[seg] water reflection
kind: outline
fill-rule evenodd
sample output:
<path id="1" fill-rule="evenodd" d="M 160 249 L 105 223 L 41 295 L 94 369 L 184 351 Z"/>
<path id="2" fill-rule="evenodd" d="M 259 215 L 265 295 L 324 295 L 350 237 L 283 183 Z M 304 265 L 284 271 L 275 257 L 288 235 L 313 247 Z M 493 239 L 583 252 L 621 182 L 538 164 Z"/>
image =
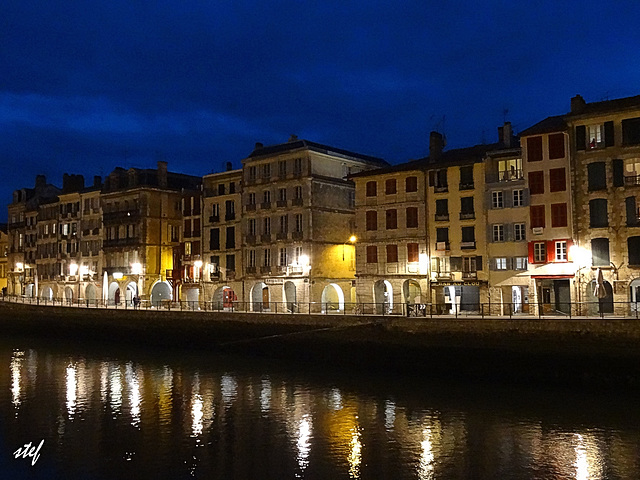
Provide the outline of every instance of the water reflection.
<path id="1" fill-rule="evenodd" d="M 559 401 L 549 411 L 532 405 L 504 408 L 490 390 L 432 397 L 389 387 L 385 382 L 373 389 L 369 378 L 363 386 L 351 380 L 325 382 L 309 380 L 299 373 L 292 381 L 285 372 L 248 365 L 238 369 L 224 365 L 202 368 L 207 363 L 176 360 L 141 361 L 136 357 L 106 360 L 68 352 L 54 353 L 43 350 L 15 350 L 0 346 L 10 367 L 0 379 L 0 434 L 11 444 L 19 445 L 25 436 L 45 436 L 45 445 L 57 445 L 41 461 L 56 462 L 62 478 L 79 478 L 67 472 L 90 472 L 82 478 L 95 478 L 113 470 L 106 478 L 183 478 L 189 475 L 205 478 L 313 478 L 350 479 L 381 478 L 433 480 L 437 478 L 529 478 L 545 480 L 574 479 L 640 478 L 640 423 L 627 414 L 635 404 L 631 401 L 613 417 L 611 405 L 593 407 L 590 413 L 575 419 L 575 411 Z M 84 452 L 79 458 L 61 452 Z"/>

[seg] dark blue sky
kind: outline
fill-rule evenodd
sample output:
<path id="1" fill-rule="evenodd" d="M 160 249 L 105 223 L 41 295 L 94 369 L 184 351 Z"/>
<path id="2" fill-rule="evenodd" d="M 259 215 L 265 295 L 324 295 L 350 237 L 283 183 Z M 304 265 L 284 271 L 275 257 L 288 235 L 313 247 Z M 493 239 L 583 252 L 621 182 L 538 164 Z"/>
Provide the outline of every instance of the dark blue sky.
<path id="1" fill-rule="evenodd" d="M 7 204 L 13 189 L 33 185 L 35 173 L 44 173 L 52 183 L 60 184 L 63 172 L 106 175 L 116 166 L 154 167 L 158 157 L 168 160 L 170 169 L 198 175 L 221 170 L 228 160 L 238 168 L 258 140 L 268 145 L 285 141 L 291 135 L 380 157 L 394 164 L 427 154 L 429 130 L 444 131 L 449 148 L 494 141 L 506 114 L 517 132 L 547 116 L 567 112 L 571 96 L 581 93 L 588 102 L 640 94 L 640 4 L 636 1 L 538 1 L 534 2 L 390 1 L 367 0 L 310 2 L 271 0 L 267 2 L 142 0 L 132 1 L 5 0 L 0 3 L 0 145 L 1 165 L 0 202 Z M 0 208 L 0 221 L 6 219 L 6 208 Z"/>

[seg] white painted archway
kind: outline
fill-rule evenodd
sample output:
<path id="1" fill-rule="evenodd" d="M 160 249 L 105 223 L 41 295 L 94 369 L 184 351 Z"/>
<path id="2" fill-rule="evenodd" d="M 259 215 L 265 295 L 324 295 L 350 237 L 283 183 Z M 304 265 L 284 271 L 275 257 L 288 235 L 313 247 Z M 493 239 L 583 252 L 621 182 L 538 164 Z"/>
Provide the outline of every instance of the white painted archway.
<path id="1" fill-rule="evenodd" d="M 125 293 L 125 300 L 128 306 L 134 306 L 133 299 L 138 293 L 138 287 L 136 283 L 135 282 L 131 282 L 127 284 L 127 285 Z"/>
<path id="2" fill-rule="evenodd" d="M 379 280 L 373 285 L 374 295 L 373 295 L 376 306 L 376 311 L 383 314 L 391 312 L 393 308 L 393 290 L 392 286 L 390 282 L 386 280 Z"/>
<path id="3" fill-rule="evenodd" d="M 323 290 L 321 298 L 322 306 L 322 312 L 324 313 L 332 311 L 344 311 L 344 294 L 340 286 L 333 283 L 326 286 Z"/>
<path id="4" fill-rule="evenodd" d="M 251 300 L 252 311 L 261 311 L 269 309 L 270 297 L 269 287 L 263 282 L 258 282 L 252 287 L 250 296 Z"/>
<path id="5" fill-rule="evenodd" d="M 71 287 L 67 286 L 64 291 L 65 303 L 73 303 L 74 298 L 73 293 L 73 291 Z"/>
<path id="6" fill-rule="evenodd" d="M 47 286 L 43 287 L 41 297 L 43 300 L 47 300 L 49 301 L 53 300 L 53 291 L 51 287 Z"/>
<path id="7" fill-rule="evenodd" d="M 415 304 L 416 303 L 423 303 L 422 298 L 420 285 L 418 281 L 413 279 L 409 279 L 411 280 L 406 280 L 403 284 L 403 295 L 405 303 Z"/>
<path id="8" fill-rule="evenodd" d="M 162 300 L 173 300 L 172 294 L 171 287 L 166 281 L 157 281 L 153 286 L 151 290 L 151 304 L 156 307 L 161 306 Z"/>
<path id="9" fill-rule="evenodd" d="M 294 282 L 290 281 L 286 281 L 283 286 L 285 302 L 286 302 L 286 307 L 289 312 L 294 312 L 298 309 L 296 304 L 297 300 L 296 287 Z"/>
<path id="10" fill-rule="evenodd" d="M 89 303 L 95 304 L 96 300 L 96 289 L 94 285 L 92 284 L 88 284 L 85 289 L 85 298 L 88 304 Z"/>

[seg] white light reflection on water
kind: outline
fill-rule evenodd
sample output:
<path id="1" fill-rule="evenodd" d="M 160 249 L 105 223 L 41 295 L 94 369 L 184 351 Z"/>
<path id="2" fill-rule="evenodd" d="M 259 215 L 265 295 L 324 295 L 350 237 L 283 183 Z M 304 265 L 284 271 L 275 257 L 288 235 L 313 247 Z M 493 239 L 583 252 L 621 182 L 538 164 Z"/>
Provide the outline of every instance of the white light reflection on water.
<path id="1" fill-rule="evenodd" d="M 119 413 L 122 405 L 122 376 L 120 371 L 119 366 L 116 365 L 112 371 L 110 375 L 109 382 L 110 391 L 109 400 L 110 406 L 114 414 Z"/>
<path id="2" fill-rule="evenodd" d="M 223 375 L 221 378 L 221 392 L 225 408 L 231 405 L 235 399 L 237 395 L 237 383 L 236 379 L 232 376 L 228 375 Z"/>
<path id="3" fill-rule="evenodd" d="M 141 398 L 139 376 L 138 372 L 134 371 L 133 367 L 131 363 L 127 363 L 126 368 L 126 382 L 128 387 L 129 393 L 130 412 L 132 419 L 131 425 L 137 428 L 140 428 L 140 412 Z"/>
<path id="4" fill-rule="evenodd" d="M 162 381 L 159 392 L 158 404 L 159 408 L 159 419 L 163 424 L 168 425 L 171 423 L 171 415 L 173 407 L 173 371 L 170 367 L 165 365 L 163 370 Z"/>
<path id="5" fill-rule="evenodd" d="M 575 462 L 572 464 L 575 468 L 575 476 L 576 480 L 599 480 L 603 478 L 602 464 L 600 452 L 597 445 L 594 442 L 580 434 L 575 434 L 574 437 Z"/>
<path id="6" fill-rule="evenodd" d="M 311 442 L 310 441 L 312 433 L 311 415 L 304 415 L 299 424 L 297 445 L 298 449 L 297 461 L 302 473 L 306 469 L 309 464 L 309 458 L 311 446 Z M 296 474 L 296 478 L 302 478 L 302 475 Z"/>
<path id="7" fill-rule="evenodd" d="M 11 382 L 12 403 L 16 410 L 19 408 L 21 401 L 20 397 L 21 395 L 21 367 L 24 357 L 24 351 L 19 351 L 17 350 L 12 353 L 10 364 L 11 376 L 12 384 Z"/>
<path id="8" fill-rule="evenodd" d="M 430 428 L 426 427 L 423 431 L 423 439 L 421 443 L 422 451 L 419 464 L 419 480 L 429 480 L 433 479 L 434 469 L 434 455 L 432 441 L 432 433 Z"/>
<path id="9" fill-rule="evenodd" d="M 362 448 L 360 427 L 356 425 L 352 431 L 352 435 L 350 445 L 351 450 L 348 459 L 350 468 L 349 470 L 349 474 L 351 478 L 358 479 L 360 478 L 360 474 L 361 454 Z"/>
<path id="10" fill-rule="evenodd" d="M 69 364 L 66 369 L 66 404 L 69 420 L 73 419 L 76 410 L 77 402 L 77 371 L 75 365 Z"/>
<path id="11" fill-rule="evenodd" d="M 202 434 L 203 430 L 203 400 L 201 394 L 195 394 L 193 398 L 192 407 L 192 426 L 193 436 L 198 436 Z"/>
<path id="12" fill-rule="evenodd" d="M 332 409 L 336 411 L 342 409 L 342 396 L 340 390 L 337 388 L 332 388 L 330 392 L 329 391 L 328 406 Z"/>
<path id="13" fill-rule="evenodd" d="M 100 367 L 100 395 L 101 401 L 104 405 L 107 401 L 108 391 L 108 384 L 109 364 L 106 362 L 101 362 Z"/>
<path id="14" fill-rule="evenodd" d="M 262 413 L 266 413 L 270 410 L 271 406 L 271 402 L 272 388 L 270 379 L 268 377 L 262 379 L 261 386 L 261 390 L 260 399 L 261 409 Z"/>
<path id="15" fill-rule="evenodd" d="M 385 430 L 389 431 L 393 430 L 395 421 L 396 404 L 390 400 L 385 400 Z"/>

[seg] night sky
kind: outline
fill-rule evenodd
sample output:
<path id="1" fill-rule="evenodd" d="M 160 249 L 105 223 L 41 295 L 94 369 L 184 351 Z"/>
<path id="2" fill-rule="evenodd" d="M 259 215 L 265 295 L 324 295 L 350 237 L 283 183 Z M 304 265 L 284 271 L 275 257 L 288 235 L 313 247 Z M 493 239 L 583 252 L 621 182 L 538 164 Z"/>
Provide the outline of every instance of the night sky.
<path id="1" fill-rule="evenodd" d="M 109 1 L 5 0 L 0 5 L 0 153 L 2 157 L 0 204 L 9 203 L 13 189 L 33 186 L 35 173 L 45 173 L 50 182 L 60 185 L 63 172 L 106 176 L 115 166 L 153 168 L 159 158 L 169 161 L 169 170 L 200 175 L 222 170 L 228 160 L 237 168 L 258 140 L 266 145 L 284 142 L 291 135 L 370 155 L 395 163 L 427 155 L 430 130 L 445 132 L 448 149 L 497 140 L 497 128 L 506 118 L 517 133 L 547 116 L 568 112 L 570 98 L 579 92 L 588 102 L 640 94 L 640 4 L 636 1 L 538 1 L 534 2 L 388 1 L 367 0 L 306 2 L 272 0 L 263 2 L 229 1 L 113 0 Z M 0 221 L 6 221 L 6 207 L 0 207 Z"/>

